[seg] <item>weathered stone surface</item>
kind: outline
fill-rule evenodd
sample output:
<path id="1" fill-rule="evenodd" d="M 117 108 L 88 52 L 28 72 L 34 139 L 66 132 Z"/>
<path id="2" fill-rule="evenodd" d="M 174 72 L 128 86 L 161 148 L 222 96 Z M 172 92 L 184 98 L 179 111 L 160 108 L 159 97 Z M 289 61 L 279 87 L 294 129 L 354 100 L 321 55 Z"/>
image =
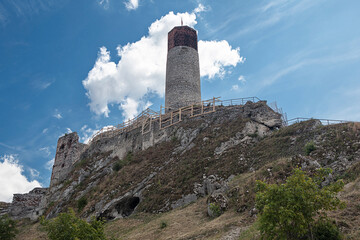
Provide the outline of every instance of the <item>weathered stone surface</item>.
<path id="1" fill-rule="evenodd" d="M 167 57 L 166 74 L 165 107 L 173 110 L 182 107 L 201 102 L 200 76 L 199 65 L 199 59 L 198 52 L 193 48 L 185 46 L 177 46 L 169 50 Z"/>
<path id="2" fill-rule="evenodd" d="M 207 202 L 208 207 L 207 208 L 208 215 L 211 217 L 217 217 L 220 215 L 227 209 L 228 205 L 228 201 L 229 201 L 225 193 L 217 191 L 215 191 L 208 197 Z"/>
<path id="3" fill-rule="evenodd" d="M 50 188 L 59 183 L 65 180 L 69 173 L 73 169 L 73 165 L 79 158 L 80 153 L 82 152 L 86 145 L 79 143 L 79 138 L 76 132 L 74 132 L 59 138 L 57 146 L 56 154 L 51 177 Z"/>
<path id="4" fill-rule="evenodd" d="M 44 197 L 48 190 L 47 188 L 34 188 L 33 190 L 28 193 L 24 194 L 14 194 L 12 203 L 9 209 L 9 215 L 14 219 L 30 218 L 32 220 L 36 220 L 41 213 L 38 209 L 40 205 L 42 198 Z"/>

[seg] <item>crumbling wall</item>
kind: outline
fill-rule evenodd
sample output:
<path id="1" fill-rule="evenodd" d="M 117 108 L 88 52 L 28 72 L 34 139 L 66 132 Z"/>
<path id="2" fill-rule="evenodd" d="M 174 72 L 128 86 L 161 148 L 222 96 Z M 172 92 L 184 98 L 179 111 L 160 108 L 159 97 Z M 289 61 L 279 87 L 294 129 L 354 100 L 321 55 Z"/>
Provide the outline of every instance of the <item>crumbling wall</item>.
<path id="1" fill-rule="evenodd" d="M 65 180 L 69 173 L 72 169 L 74 163 L 78 160 L 81 153 L 84 149 L 86 145 L 79 142 L 79 138 L 78 133 L 74 132 L 69 134 L 66 134 L 58 139 L 56 154 L 51 177 L 50 188 Z"/>
<path id="2" fill-rule="evenodd" d="M 14 219 L 31 218 L 29 219 L 33 220 L 37 219 L 42 213 L 41 210 L 37 210 L 43 197 L 44 197 L 47 192 L 48 188 L 34 188 L 34 189 L 29 192 L 30 193 L 22 194 L 14 194 L 13 196 L 13 200 L 9 208 L 8 212 L 10 216 Z"/>

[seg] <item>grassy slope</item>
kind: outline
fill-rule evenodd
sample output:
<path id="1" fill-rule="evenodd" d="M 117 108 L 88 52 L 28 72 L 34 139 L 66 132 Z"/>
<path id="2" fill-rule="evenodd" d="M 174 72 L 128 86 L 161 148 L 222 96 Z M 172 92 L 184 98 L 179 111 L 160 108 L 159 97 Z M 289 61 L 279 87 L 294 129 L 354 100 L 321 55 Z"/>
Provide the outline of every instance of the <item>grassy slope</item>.
<path id="1" fill-rule="evenodd" d="M 250 216 L 249 212 L 254 203 L 254 193 L 253 188 L 255 179 L 265 180 L 269 182 L 281 182 L 291 173 L 291 169 L 299 165 L 298 158 L 291 158 L 298 154 L 304 154 L 304 145 L 314 139 L 318 148 L 309 156 L 317 160 L 326 159 L 327 155 L 335 156 L 324 161 L 329 164 L 340 156 L 345 156 L 351 161 L 360 147 L 360 127 L 355 124 L 343 124 L 313 128 L 313 122 L 309 121 L 284 128 L 265 138 L 259 138 L 252 144 L 235 146 L 219 157 L 213 154 L 215 148 L 241 130 L 247 120 L 240 120 L 202 130 L 195 141 L 196 146 L 183 154 L 172 155 L 172 151 L 179 144 L 176 139 L 150 148 L 146 151 L 135 153 L 128 165 L 101 180 L 101 184 L 87 195 L 89 202 L 84 211 L 106 194 L 110 194 L 113 190 L 117 189 L 116 195 L 120 195 L 132 187 L 130 181 L 138 182 L 155 168 L 161 166 L 170 156 L 174 156 L 174 162 L 168 165 L 151 181 L 152 185 L 144 194 L 144 199 L 138 207 L 138 213 L 126 219 L 117 220 L 106 224 L 106 231 L 108 235 L 121 239 L 217 239 L 226 232 L 234 231 L 236 235 L 241 234 L 241 239 L 253 239 L 258 233 L 252 224 L 255 218 Z M 191 193 L 194 182 L 201 182 L 203 172 L 207 175 L 216 174 L 225 178 L 232 174 L 237 174 L 230 186 L 229 194 L 231 207 L 224 215 L 216 219 L 211 219 L 206 216 L 206 206 L 205 199 L 201 199 L 195 203 L 183 208 L 160 214 L 151 214 L 168 200 L 175 200 L 183 194 Z M 340 196 L 349 203 L 345 210 L 332 213 L 338 224 L 350 239 L 359 239 L 360 211 L 360 196 L 359 181 L 360 163 L 352 165 L 342 176 L 348 183 Z M 21 230 L 18 239 L 43 239 L 43 233 L 39 233 L 36 225 L 24 225 Z M 160 230 L 160 224 L 164 220 L 168 226 Z M 193 126 L 182 125 L 185 129 Z M 206 136 L 210 141 L 202 141 Z M 256 172 L 248 172 L 251 167 Z M 69 205 L 76 207 L 75 201 Z M 221 130 L 213 130 L 220 126 Z"/>

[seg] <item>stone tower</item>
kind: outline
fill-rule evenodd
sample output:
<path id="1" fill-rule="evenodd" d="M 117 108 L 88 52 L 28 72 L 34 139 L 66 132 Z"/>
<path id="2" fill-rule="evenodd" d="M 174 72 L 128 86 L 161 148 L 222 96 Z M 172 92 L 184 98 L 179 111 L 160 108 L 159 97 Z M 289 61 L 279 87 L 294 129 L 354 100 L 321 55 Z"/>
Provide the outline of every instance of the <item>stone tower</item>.
<path id="1" fill-rule="evenodd" d="M 184 106 L 191 105 L 191 104 L 201 102 L 200 76 L 198 48 L 197 43 L 197 34 L 195 30 L 187 26 L 176 26 L 168 34 L 168 49 L 166 69 L 166 79 L 165 102 L 165 106 L 168 111 L 174 110 Z"/>
<path id="2" fill-rule="evenodd" d="M 56 154 L 52 171 L 51 179 L 50 184 L 50 188 L 60 183 L 65 180 L 73 168 L 73 164 L 79 159 L 80 154 L 86 145 L 79 142 L 79 135 L 75 132 L 71 132 L 73 133 L 67 134 L 59 138 L 57 145 Z"/>

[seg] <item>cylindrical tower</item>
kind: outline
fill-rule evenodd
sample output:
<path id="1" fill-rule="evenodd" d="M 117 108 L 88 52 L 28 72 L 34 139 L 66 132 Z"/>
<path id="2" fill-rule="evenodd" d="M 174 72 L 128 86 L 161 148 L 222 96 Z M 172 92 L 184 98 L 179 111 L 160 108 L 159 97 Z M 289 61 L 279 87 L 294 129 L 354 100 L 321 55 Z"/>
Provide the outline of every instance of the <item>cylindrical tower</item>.
<path id="1" fill-rule="evenodd" d="M 168 51 L 166 69 L 166 79 L 165 102 L 165 106 L 168 112 L 169 111 L 177 109 L 181 107 L 201 102 L 200 76 L 199 63 L 199 58 L 197 49 L 197 34 L 195 30 L 187 26 L 176 26 L 168 34 Z"/>

